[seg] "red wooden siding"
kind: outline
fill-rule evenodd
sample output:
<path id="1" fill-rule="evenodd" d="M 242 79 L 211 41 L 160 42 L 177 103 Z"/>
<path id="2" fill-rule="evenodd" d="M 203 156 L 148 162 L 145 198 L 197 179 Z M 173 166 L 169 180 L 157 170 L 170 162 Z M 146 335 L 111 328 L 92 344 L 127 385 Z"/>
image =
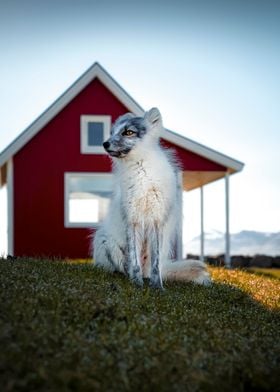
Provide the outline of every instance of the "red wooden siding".
<path id="1" fill-rule="evenodd" d="M 105 155 L 88 155 L 80 154 L 80 115 L 84 114 L 111 115 L 113 121 L 120 115 L 128 111 L 103 85 L 96 79 L 88 86 L 24 147 L 14 156 L 14 254 L 33 256 L 51 255 L 76 258 L 89 256 L 89 230 L 84 228 L 64 228 L 64 172 L 107 172 L 111 170 L 110 159 Z"/>
<path id="2" fill-rule="evenodd" d="M 198 155 L 190 151 L 184 149 L 169 142 L 165 140 L 161 140 L 161 145 L 168 148 L 173 148 L 171 149 L 176 150 L 176 154 L 181 165 L 182 171 L 227 171 L 227 168 L 219 164 L 208 159 Z"/>

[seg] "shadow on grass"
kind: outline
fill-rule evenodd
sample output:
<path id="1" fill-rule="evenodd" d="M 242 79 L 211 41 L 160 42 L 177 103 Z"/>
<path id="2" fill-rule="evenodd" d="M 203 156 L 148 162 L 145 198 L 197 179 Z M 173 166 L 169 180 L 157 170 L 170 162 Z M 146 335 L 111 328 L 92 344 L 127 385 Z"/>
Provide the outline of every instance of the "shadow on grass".
<path id="1" fill-rule="evenodd" d="M 242 289 L 225 283 L 224 269 L 220 271 L 220 281 L 208 287 L 179 283 L 166 283 L 164 293 L 152 290 L 146 286 L 142 289 L 137 289 L 123 276 L 116 274 L 111 275 L 87 265 L 80 265 L 42 261 L 18 260 L 14 262 L 0 261 L 1 284 L 0 301 L 1 305 L 0 332 L 0 382 L 4 390 L 39 391 L 47 390 L 118 391 L 127 390 L 156 391 L 220 391 L 277 390 L 279 383 L 278 367 L 279 355 L 279 313 L 260 304 Z M 232 280 L 238 285 L 238 273 Z M 214 275 L 218 280 L 218 269 Z"/>

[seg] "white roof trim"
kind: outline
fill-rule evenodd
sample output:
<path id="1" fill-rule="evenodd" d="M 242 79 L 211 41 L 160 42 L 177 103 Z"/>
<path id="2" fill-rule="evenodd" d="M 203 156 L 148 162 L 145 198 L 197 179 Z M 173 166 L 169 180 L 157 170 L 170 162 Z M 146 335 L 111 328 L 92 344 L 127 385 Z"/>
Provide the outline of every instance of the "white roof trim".
<path id="1" fill-rule="evenodd" d="M 130 111 L 136 115 L 142 116 L 144 112 L 143 108 L 112 78 L 100 64 L 96 62 L 45 111 L 22 133 L 0 154 L 0 167 L 5 163 L 27 143 L 50 121 L 68 104 L 94 79 L 98 78 Z M 174 144 L 198 154 L 222 165 L 230 169 L 234 172 L 242 170 L 244 164 L 209 148 L 164 128 L 162 135 L 164 139 Z"/>
<path id="2" fill-rule="evenodd" d="M 241 162 L 236 160 L 205 146 L 192 140 L 175 133 L 169 130 L 164 129 L 162 133 L 162 138 L 172 143 L 185 149 L 195 153 L 206 158 L 230 169 L 234 172 L 237 172 L 242 170 L 245 165 Z"/>
<path id="3" fill-rule="evenodd" d="M 128 109 L 128 110 L 137 115 L 142 115 L 144 111 L 134 100 L 105 70 L 99 63 L 94 63 L 93 65 L 45 111 L 22 133 L 0 154 L 0 166 L 4 163 L 8 161 L 8 159 L 16 153 L 29 141 L 50 121 L 68 104 L 93 80 L 97 77 Z"/>

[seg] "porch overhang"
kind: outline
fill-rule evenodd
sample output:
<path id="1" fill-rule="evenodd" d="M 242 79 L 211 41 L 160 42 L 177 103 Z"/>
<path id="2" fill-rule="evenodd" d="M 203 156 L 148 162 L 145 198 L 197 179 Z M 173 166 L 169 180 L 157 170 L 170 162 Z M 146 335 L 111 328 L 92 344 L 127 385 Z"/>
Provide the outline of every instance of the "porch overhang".
<path id="1" fill-rule="evenodd" d="M 193 171 L 187 170 L 183 171 L 182 186 L 184 191 L 190 191 L 196 189 L 220 179 L 224 178 L 227 174 L 233 174 L 234 172 L 235 171 L 229 169 L 228 171 Z"/>

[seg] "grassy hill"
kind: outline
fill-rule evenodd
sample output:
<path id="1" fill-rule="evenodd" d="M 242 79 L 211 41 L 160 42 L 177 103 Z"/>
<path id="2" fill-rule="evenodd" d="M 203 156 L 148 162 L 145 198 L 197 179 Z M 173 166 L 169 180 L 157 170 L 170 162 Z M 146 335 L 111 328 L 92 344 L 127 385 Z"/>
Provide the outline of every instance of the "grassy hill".
<path id="1" fill-rule="evenodd" d="M 138 289 L 119 274 L 110 275 L 95 269 L 91 265 L 41 260 L 18 259 L 14 261 L 0 260 L 0 379 L 1 391 L 221 391 L 279 391 L 280 330 L 279 299 L 280 283 L 278 279 L 242 271 L 211 268 L 214 284 L 210 287 L 202 287 L 191 284 L 174 283 L 165 285 L 166 290 L 162 293 L 148 288 Z"/>

